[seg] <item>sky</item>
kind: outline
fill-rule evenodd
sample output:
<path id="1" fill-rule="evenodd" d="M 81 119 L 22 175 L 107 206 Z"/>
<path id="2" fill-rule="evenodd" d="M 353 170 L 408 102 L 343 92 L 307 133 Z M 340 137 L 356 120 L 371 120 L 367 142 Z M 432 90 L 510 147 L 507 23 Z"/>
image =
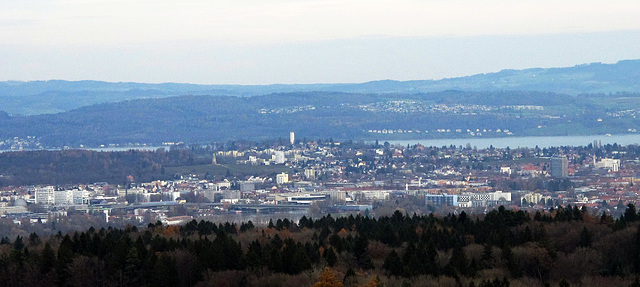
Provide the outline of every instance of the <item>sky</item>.
<path id="1" fill-rule="evenodd" d="M 253 0 L 209 1 L 141 0 L 0 0 L 0 80 L 94 80 L 155 83 L 176 82 L 207 84 L 342 83 L 388 79 L 402 80 L 441 79 L 509 69 L 570 66 L 594 62 L 612 63 L 626 59 L 640 59 L 640 2 L 636 0 L 482 0 Z"/>

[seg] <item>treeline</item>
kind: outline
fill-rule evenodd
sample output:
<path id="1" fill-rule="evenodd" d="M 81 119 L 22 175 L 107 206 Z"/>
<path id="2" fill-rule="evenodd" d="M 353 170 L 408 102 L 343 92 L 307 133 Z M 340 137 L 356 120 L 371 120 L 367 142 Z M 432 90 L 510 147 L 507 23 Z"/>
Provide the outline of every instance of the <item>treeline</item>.
<path id="1" fill-rule="evenodd" d="M 176 150 L 166 151 L 162 150 L 156 151 L 138 151 L 134 150 L 119 152 L 102 152 L 83 150 L 43 151 L 7 152 L 0 154 L 0 186 L 18 186 L 40 184 L 62 185 L 67 184 L 84 184 L 98 182 L 107 182 L 117 184 L 127 183 L 132 175 L 134 182 L 146 182 L 159 179 L 171 179 L 173 174 L 166 174 L 164 168 L 171 166 L 181 166 L 199 164 L 210 162 L 211 158 L 202 158 L 187 150 Z"/>
<path id="2" fill-rule="evenodd" d="M 568 206 L 534 214 L 500 208 L 478 217 L 472 217 L 463 212 L 458 215 L 436 216 L 405 215 L 398 211 L 389 217 L 372 218 L 359 215 L 335 218 L 330 215 L 317 219 L 303 217 L 298 223 L 280 219 L 264 227 L 256 227 L 251 221 L 239 224 L 206 222 L 194 220 L 183 226 L 164 226 L 160 223 L 151 223 L 144 230 L 135 227 L 95 229 L 43 238 L 34 233 L 25 238 L 0 238 L 0 281 L 9 286 L 310 286 L 434 286 L 638 286 L 637 277 L 640 273 L 640 216 L 633 205 L 629 205 L 623 216 L 616 219 L 606 214 L 594 216 L 587 209 Z"/>

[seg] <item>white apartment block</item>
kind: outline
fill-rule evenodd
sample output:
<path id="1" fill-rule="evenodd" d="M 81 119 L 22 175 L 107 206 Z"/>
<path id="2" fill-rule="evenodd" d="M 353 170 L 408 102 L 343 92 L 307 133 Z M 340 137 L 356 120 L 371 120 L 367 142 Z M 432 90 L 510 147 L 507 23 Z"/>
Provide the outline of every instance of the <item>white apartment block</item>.
<path id="1" fill-rule="evenodd" d="M 53 205 L 55 202 L 55 191 L 53 186 L 48 186 L 44 187 L 36 187 L 35 190 L 35 202 L 36 204 L 47 205 Z"/>
<path id="2" fill-rule="evenodd" d="M 342 190 L 329 190 L 321 192 L 323 194 L 329 195 L 331 201 L 334 202 L 345 202 L 347 197 L 347 192 Z"/>
<path id="3" fill-rule="evenodd" d="M 521 200 L 521 203 L 526 200 L 527 204 L 528 203 L 538 204 L 543 199 L 543 195 L 539 193 L 528 193 L 524 195 Z"/>
<path id="4" fill-rule="evenodd" d="M 274 155 L 273 154 L 273 159 L 276 164 L 284 164 L 286 160 L 285 156 L 285 152 L 283 151 L 276 151 Z"/>
<path id="5" fill-rule="evenodd" d="M 63 191 L 55 191 L 55 205 L 83 205 L 88 204 L 89 199 L 89 195 L 88 191 L 84 190 L 65 190 Z"/>
<path id="6" fill-rule="evenodd" d="M 84 205 L 89 204 L 89 192 L 86 190 L 73 190 L 73 205 Z"/>
<path id="7" fill-rule="evenodd" d="M 57 205 L 72 205 L 73 203 L 73 193 L 72 189 L 67 191 L 55 191 L 54 194 L 54 204 Z"/>
<path id="8" fill-rule="evenodd" d="M 35 203 L 45 205 L 81 205 L 88 204 L 89 198 L 89 192 L 86 190 L 71 190 L 55 191 L 54 186 L 48 186 L 46 187 L 39 187 L 35 188 Z"/>
<path id="9" fill-rule="evenodd" d="M 383 200 L 388 200 L 389 198 L 390 191 L 386 190 L 375 190 L 371 191 L 362 191 L 361 193 L 364 198 L 367 199 L 374 200 L 372 199 Z"/>
<path id="10" fill-rule="evenodd" d="M 457 201 L 459 207 L 467 207 L 488 206 L 492 206 L 502 202 L 511 202 L 511 193 L 509 192 L 496 191 L 491 193 L 467 193 L 459 195 Z"/>
<path id="11" fill-rule="evenodd" d="M 289 182 L 289 176 L 288 174 L 283 172 L 284 173 L 278 174 L 276 176 L 276 183 L 279 185 L 284 184 Z"/>

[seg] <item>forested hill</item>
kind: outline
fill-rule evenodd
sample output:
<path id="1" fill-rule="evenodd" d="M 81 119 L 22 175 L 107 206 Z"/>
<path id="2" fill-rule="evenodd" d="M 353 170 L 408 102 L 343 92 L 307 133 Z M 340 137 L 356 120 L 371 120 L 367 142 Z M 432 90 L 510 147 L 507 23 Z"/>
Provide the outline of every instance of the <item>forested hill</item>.
<path id="1" fill-rule="evenodd" d="M 626 133 L 640 128 L 640 118 L 636 117 L 640 103 L 640 94 L 583 95 L 574 96 L 537 92 L 469 92 L 449 91 L 437 93 L 417 94 L 353 94 L 330 92 L 289 93 L 250 97 L 200 96 L 187 96 L 129 101 L 89 106 L 63 113 L 31 116 L 0 116 L 0 139 L 24 138 L 34 135 L 43 145 L 52 147 L 109 144 L 178 142 L 203 142 L 286 137 L 290 131 L 295 131 L 299 138 L 326 138 L 362 140 L 416 138 L 446 138 L 480 136 L 574 135 Z"/>
<path id="2" fill-rule="evenodd" d="M 211 222 L 194 220 L 183 226 L 165 226 L 160 223 L 148 223 L 146 228 L 91 228 L 64 235 L 53 222 L 25 225 L 31 235 L 10 236 L 0 232 L 0 281 L 6 286 L 343 286 L 476 286 L 489 287 L 528 286 L 638 286 L 640 246 L 639 214 L 631 203 L 623 216 L 615 219 L 609 214 L 595 215 L 585 208 L 569 206 L 530 214 L 524 211 L 510 211 L 502 207 L 477 217 L 462 212 L 458 215 L 406 215 L 397 210 L 393 215 L 376 218 L 360 215 L 334 218 L 330 214 L 318 219 L 302 218 L 298 223 L 285 219 L 272 222 L 266 227 L 256 227 L 252 222 L 216 224 Z M 8 219 L 0 219 L 1 227 L 11 230 L 13 223 Z M 94 217 L 84 214 L 85 219 L 96 221 Z M 57 235 L 45 236 L 44 232 Z"/>
<path id="3" fill-rule="evenodd" d="M 635 93 L 640 92 L 640 60 L 627 60 L 612 64 L 604 64 L 596 63 L 563 68 L 541 68 L 521 70 L 505 70 L 495 73 L 481 74 L 465 77 L 437 80 L 396 81 L 386 80 L 361 83 L 331 84 L 251 85 L 202 85 L 171 83 L 156 84 L 134 83 L 115 83 L 95 81 L 63 81 L 59 80 L 24 82 L 9 81 L 0 83 L 0 109 L 11 114 L 33 115 L 38 114 L 63 112 L 89 105 L 145 98 L 158 98 L 183 95 L 255 96 L 276 93 L 305 92 L 317 91 L 377 94 L 396 93 L 410 94 L 440 92 L 450 90 L 473 91 L 541 91 L 575 95 L 587 93 L 613 93 L 624 92 Z"/>

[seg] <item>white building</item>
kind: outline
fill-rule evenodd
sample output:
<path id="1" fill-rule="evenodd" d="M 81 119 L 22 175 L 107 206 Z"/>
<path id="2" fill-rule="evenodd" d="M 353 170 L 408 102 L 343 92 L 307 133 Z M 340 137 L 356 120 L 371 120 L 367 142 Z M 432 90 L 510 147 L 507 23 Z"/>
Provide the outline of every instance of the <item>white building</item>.
<path id="1" fill-rule="evenodd" d="M 216 190 L 220 190 L 229 189 L 231 188 L 231 182 L 226 179 L 224 181 L 216 183 Z"/>
<path id="2" fill-rule="evenodd" d="M 501 167 L 500 168 L 500 173 L 504 174 L 511 175 L 512 172 L 511 167 L 505 166 Z"/>
<path id="3" fill-rule="evenodd" d="M 75 205 L 84 205 L 89 204 L 89 192 L 86 190 L 73 190 L 73 200 L 72 204 Z"/>
<path id="4" fill-rule="evenodd" d="M 290 132 L 290 143 L 291 145 L 295 144 L 295 134 L 294 132 Z"/>
<path id="5" fill-rule="evenodd" d="M 303 204 L 307 205 L 312 203 L 315 201 L 321 201 L 326 199 L 328 195 L 322 194 L 305 194 L 307 193 L 303 194 L 287 197 L 287 201 L 290 203 L 297 204 Z"/>
<path id="6" fill-rule="evenodd" d="M 427 194 L 425 197 L 425 203 L 428 205 L 438 208 L 444 206 L 454 206 L 467 207 L 469 206 L 460 205 L 459 199 L 459 195 L 452 195 L 448 194 L 444 193 L 446 194 Z"/>
<path id="7" fill-rule="evenodd" d="M 491 200 L 498 201 L 511 201 L 511 193 L 509 192 L 496 191 L 492 193 L 491 194 Z"/>
<path id="8" fill-rule="evenodd" d="M 491 193 L 467 193 L 458 195 L 457 200 L 457 206 L 462 207 L 470 207 L 487 206 L 491 206 L 503 204 L 509 204 L 511 201 L 511 193 L 509 192 L 496 191 Z"/>
<path id="9" fill-rule="evenodd" d="M 327 190 L 329 191 L 324 191 L 321 193 L 328 195 L 329 195 L 330 198 L 332 202 L 345 202 L 347 197 L 347 195 L 346 191 L 340 190 Z"/>
<path id="10" fill-rule="evenodd" d="M 35 202 L 36 204 L 49 205 L 53 205 L 55 202 L 55 191 L 53 186 L 48 186 L 44 187 L 36 187 L 35 190 Z"/>
<path id="11" fill-rule="evenodd" d="M 620 167 L 620 159 L 602 158 L 599 162 L 595 162 L 594 165 L 597 168 L 607 169 L 611 172 L 618 172 Z"/>
<path id="12" fill-rule="evenodd" d="M 521 204 L 525 201 L 528 203 L 538 204 L 543 199 L 543 195 L 539 193 L 528 193 L 524 195 L 521 200 Z"/>
<path id="13" fill-rule="evenodd" d="M 274 162 L 277 164 L 284 164 L 286 160 L 284 151 L 276 151 L 273 157 Z"/>
<path id="14" fill-rule="evenodd" d="M 284 184 L 289 182 L 289 176 L 288 174 L 283 172 L 284 173 L 278 174 L 276 176 L 276 183 L 279 185 Z"/>
<path id="15" fill-rule="evenodd" d="M 71 205 L 73 202 L 73 191 L 69 190 L 65 190 L 63 191 L 55 191 L 54 194 L 54 204 L 57 205 Z"/>
<path id="16" fill-rule="evenodd" d="M 370 191 L 362 191 L 361 194 L 365 199 L 374 200 L 374 199 L 379 200 L 388 200 L 390 191 L 386 190 L 374 190 Z"/>
<path id="17" fill-rule="evenodd" d="M 81 205 L 88 204 L 89 200 L 89 195 L 88 191 L 84 190 L 74 190 L 54 191 L 54 205 Z"/>

